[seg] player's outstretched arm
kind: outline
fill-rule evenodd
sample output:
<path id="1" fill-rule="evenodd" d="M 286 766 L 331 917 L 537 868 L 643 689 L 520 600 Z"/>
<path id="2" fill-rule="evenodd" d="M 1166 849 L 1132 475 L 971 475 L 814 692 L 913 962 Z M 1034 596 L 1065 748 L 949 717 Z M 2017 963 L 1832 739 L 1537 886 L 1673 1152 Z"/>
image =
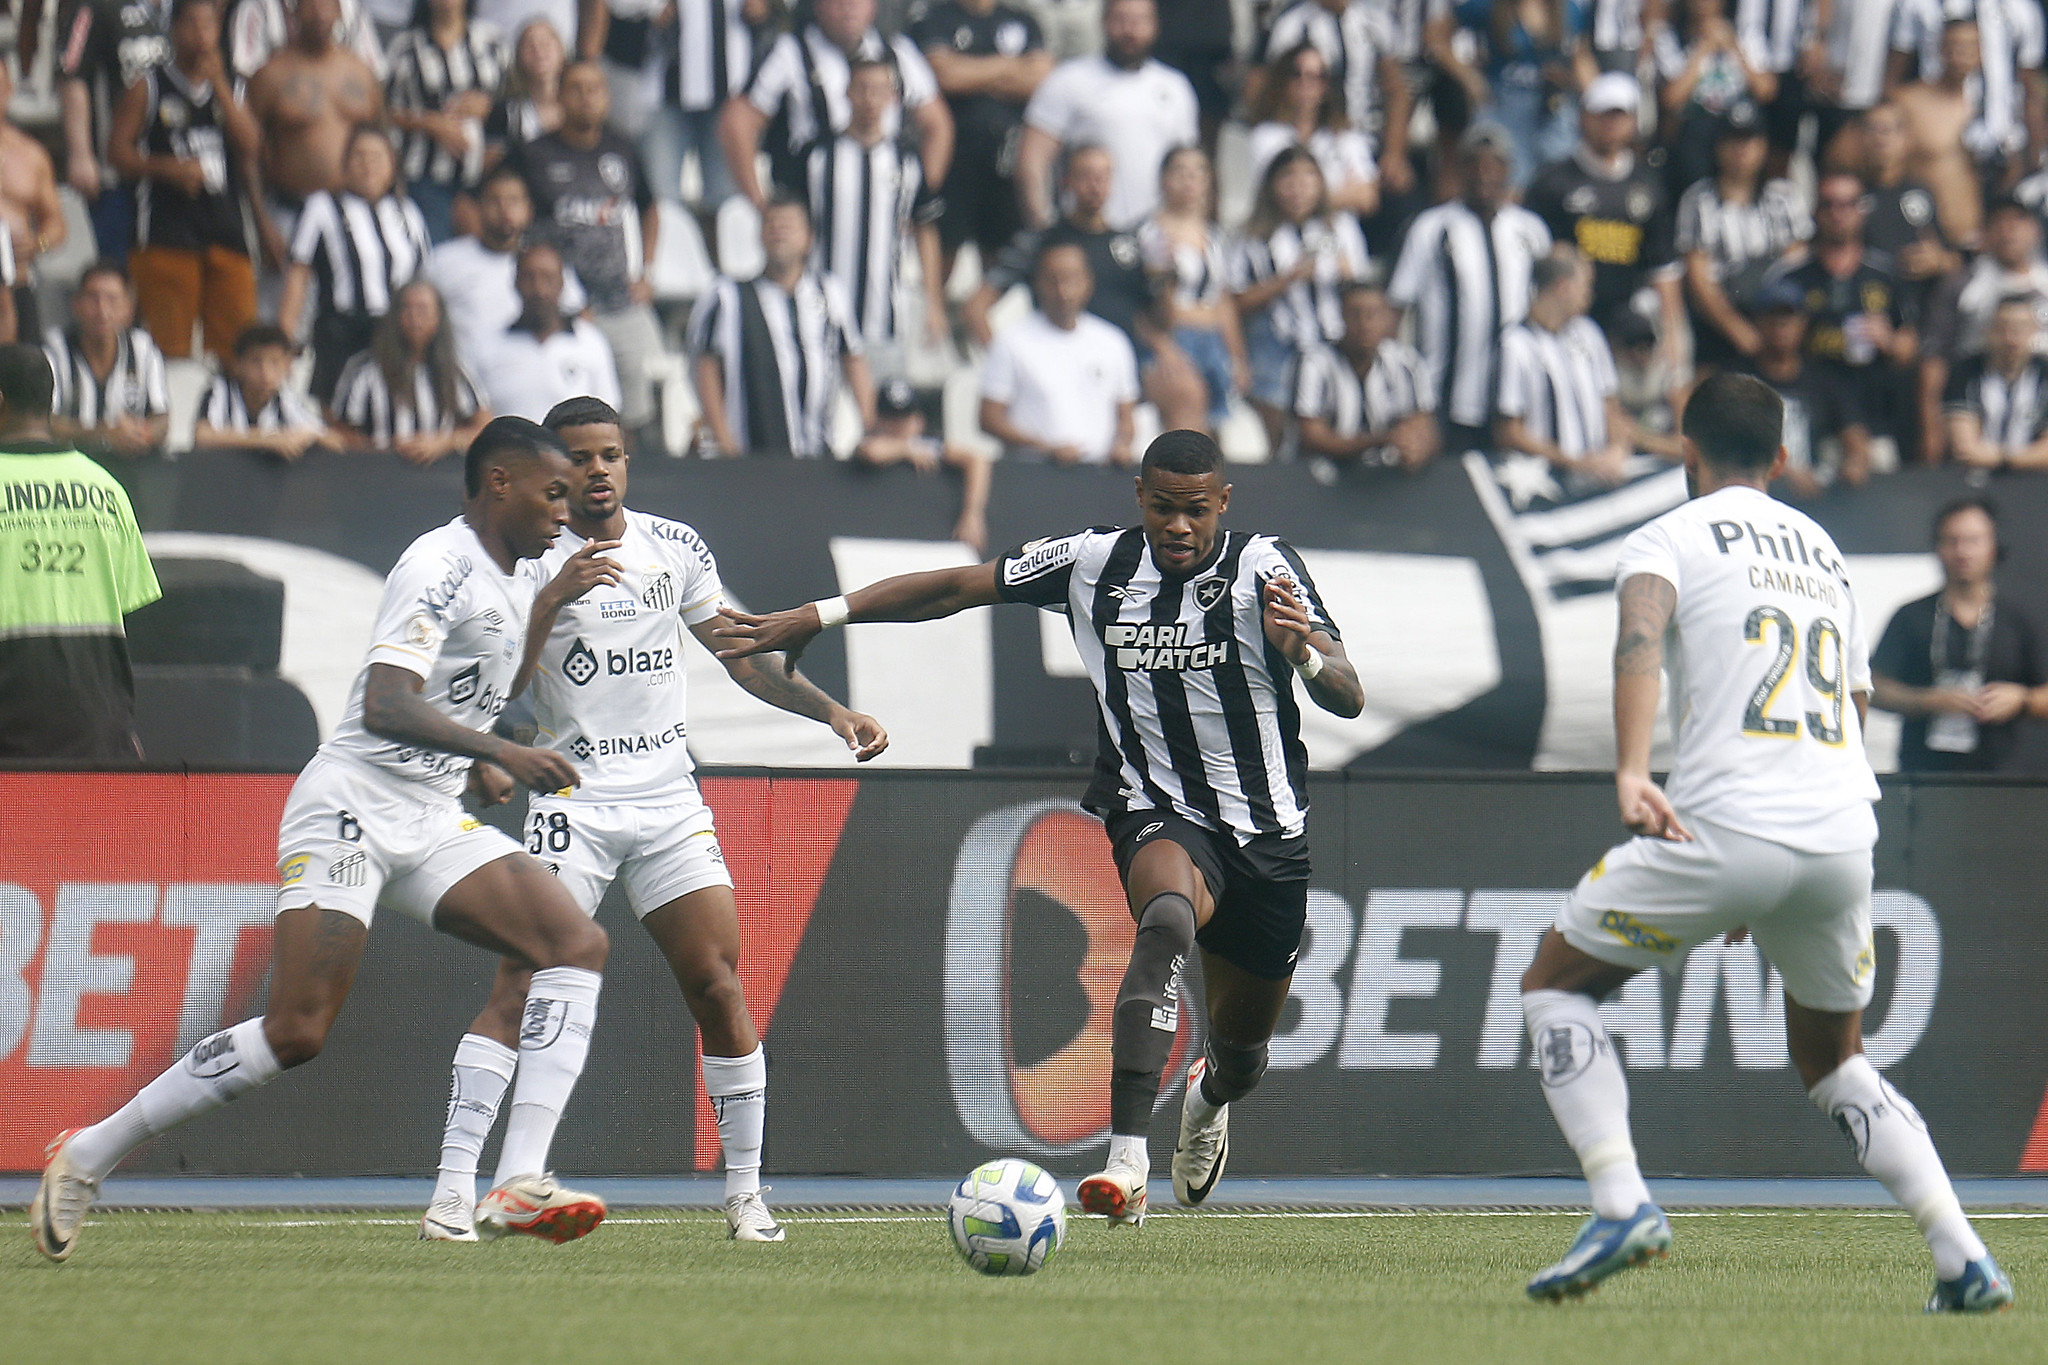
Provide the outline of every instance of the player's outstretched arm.
<path id="1" fill-rule="evenodd" d="M 1614 658 L 1614 705 L 1617 745 L 1617 795 L 1622 822 L 1636 834 L 1685 843 L 1693 837 L 1680 823 L 1665 794 L 1650 777 L 1650 755 L 1664 659 L 1663 640 L 1676 606 L 1676 587 L 1660 575 L 1641 573 L 1628 577 L 1618 588 L 1619 622 Z"/>
<path id="2" fill-rule="evenodd" d="M 1264 585 L 1264 629 L 1270 643 L 1284 655 L 1302 678 L 1312 700 L 1321 708 L 1346 719 L 1358 717 L 1364 706 L 1363 686 L 1340 641 L 1318 628 L 1289 583 L 1275 578 Z"/>
<path id="3" fill-rule="evenodd" d="M 846 595 L 763 616 L 722 608 L 723 622 L 712 631 L 720 647 L 713 652 L 724 661 L 779 651 L 785 655 L 785 674 L 793 676 L 799 656 L 819 633 L 830 626 L 863 622 L 912 622 L 944 618 L 966 609 L 1000 603 L 996 560 L 977 565 L 896 576 Z"/>
<path id="4" fill-rule="evenodd" d="M 509 696 L 516 698 L 524 693 L 537 669 L 546 643 L 557 621 L 561 609 L 599 584 L 618 585 L 621 566 L 603 554 L 619 545 L 620 541 L 589 541 L 568 558 L 553 579 L 536 594 L 528 625 L 522 661 L 511 688 Z"/>
<path id="5" fill-rule="evenodd" d="M 746 691 L 774 707 L 825 724 L 846 743 L 858 762 L 865 762 L 885 751 L 889 742 L 886 730 L 873 717 L 853 711 L 837 702 L 801 674 L 784 668 L 771 656 L 720 659 L 730 676 Z M 717 617 L 689 626 L 693 635 L 716 656 L 724 642 L 716 638 Z"/>
<path id="6" fill-rule="evenodd" d="M 371 733 L 388 740 L 493 763 L 534 791 L 556 791 L 580 784 L 574 767 L 560 753 L 513 744 L 487 731 L 471 730 L 436 712 L 422 697 L 424 680 L 417 674 L 391 664 L 371 663 L 366 675 L 362 722 Z"/>

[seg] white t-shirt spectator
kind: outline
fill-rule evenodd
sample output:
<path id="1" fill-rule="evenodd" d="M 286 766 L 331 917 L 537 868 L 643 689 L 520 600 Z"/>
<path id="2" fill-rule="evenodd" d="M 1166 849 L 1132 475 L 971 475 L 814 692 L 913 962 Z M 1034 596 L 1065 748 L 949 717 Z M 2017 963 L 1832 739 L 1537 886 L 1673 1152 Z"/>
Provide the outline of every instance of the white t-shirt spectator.
<path id="1" fill-rule="evenodd" d="M 458 357 L 472 372 L 481 373 L 490 350 L 521 313 L 523 307 L 515 288 L 517 252 L 492 252 L 473 237 L 459 237 L 433 247 L 421 272 L 442 293 L 445 316 L 455 334 Z M 586 306 L 586 295 L 572 267 L 565 265 L 560 307 L 565 316 L 579 314 Z"/>
<path id="2" fill-rule="evenodd" d="M 1272 159 L 1289 146 L 1305 145 L 1315 159 L 1332 194 L 1361 183 L 1376 183 L 1379 177 L 1373 141 L 1368 135 L 1354 128 L 1317 128 L 1304 145 L 1292 126 L 1278 121 L 1255 125 L 1247 135 L 1251 185 L 1259 186 Z"/>
<path id="3" fill-rule="evenodd" d="M 2001 301 L 2008 296 L 2024 296 L 2034 300 L 2037 323 L 2036 350 L 2048 354 L 2048 263 L 2036 258 L 2024 271 L 2009 271 L 1987 253 L 1979 256 L 1970 267 L 1956 305 L 1957 316 L 1956 357 L 1966 357 L 1983 351 L 1985 335 Z"/>
<path id="4" fill-rule="evenodd" d="M 1105 463 L 1116 438 L 1119 405 L 1136 402 L 1140 395 L 1135 354 L 1124 332 L 1091 314 L 1082 313 L 1073 329 L 1063 331 L 1037 310 L 996 337 L 984 361 L 981 397 L 1007 405 L 1010 423 L 1048 448 L 1071 446 L 1079 450 L 1085 463 Z"/>
<path id="5" fill-rule="evenodd" d="M 476 0 L 471 18 L 491 23 L 502 35 L 509 51 L 514 48 L 522 31 L 534 18 L 546 19 L 555 29 L 573 61 L 578 29 L 578 0 Z"/>
<path id="6" fill-rule="evenodd" d="M 481 370 L 490 408 L 497 415 L 516 415 L 539 423 L 555 404 L 571 397 L 591 395 L 617 407 L 620 402 L 620 389 L 613 355 L 604 335 L 593 323 L 578 317 L 542 342 L 522 326 L 509 327 L 492 346 Z"/>
<path id="7" fill-rule="evenodd" d="M 1100 144 L 1112 154 L 1114 183 L 1104 214 L 1111 226 L 1126 231 L 1145 219 L 1158 205 L 1159 172 L 1167 152 L 1199 141 L 1199 118 L 1196 94 L 1185 76 L 1153 59 L 1134 70 L 1124 70 L 1101 56 L 1074 59 L 1058 66 L 1037 88 L 1025 110 L 1025 122 L 1067 145 Z"/>

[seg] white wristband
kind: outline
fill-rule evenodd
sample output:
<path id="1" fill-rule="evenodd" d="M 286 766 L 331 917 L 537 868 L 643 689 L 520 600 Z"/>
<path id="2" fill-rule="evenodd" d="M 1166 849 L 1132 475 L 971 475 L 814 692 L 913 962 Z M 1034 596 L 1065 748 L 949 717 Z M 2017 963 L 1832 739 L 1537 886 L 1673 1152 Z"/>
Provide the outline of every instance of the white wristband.
<path id="1" fill-rule="evenodd" d="M 847 599 L 844 595 L 816 601 L 812 603 L 818 615 L 821 629 L 829 629 L 846 624 L 850 616 L 850 607 Z"/>
<path id="2" fill-rule="evenodd" d="M 1325 662 L 1322 652 L 1311 646 L 1308 659 L 1305 663 L 1295 665 L 1295 669 L 1304 682 L 1313 681 L 1323 670 Z"/>

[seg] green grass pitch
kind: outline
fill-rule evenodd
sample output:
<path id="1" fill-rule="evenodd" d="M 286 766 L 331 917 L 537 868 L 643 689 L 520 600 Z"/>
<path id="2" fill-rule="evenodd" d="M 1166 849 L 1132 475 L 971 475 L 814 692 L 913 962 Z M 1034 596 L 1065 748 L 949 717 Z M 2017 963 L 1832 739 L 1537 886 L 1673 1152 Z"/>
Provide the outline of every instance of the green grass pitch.
<path id="1" fill-rule="evenodd" d="M 2048 1218 L 1993 1219 L 1979 1225 L 2021 1293 L 2016 1309 L 1990 1318 L 1924 1318 L 1930 1271 L 1912 1224 L 1900 1215 L 1799 1212 L 1679 1215 L 1671 1260 L 1620 1276 L 1584 1302 L 1551 1308 L 1524 1300 L 1523 1278 L 1562 1251 L 1576 1224 L 1567 1214 L 1308 1215 L 1159 1214 L 1134 1233 L 1076 1215 L 1065 1248 L 1047 1270 L 1029 1279 L 984 1279 L 956 1258 L 937 1214 L 789 1215 L 786 1245 L 732 1245 L 718 1214 L 621 1211 L 587 1240 L 559 1248 L 520 1238 L 483 1246 L 420 1242 L 395 1215 L 101 1212 L 67 1266 L 43 1264 L 15 1214 L 12 1250 L 0 1251 L 0 1357 L 13 1365 L 504 1361 L 909 1363 L 1222 1362 L 1516 1362 L 1913 1362 L 2048 1360 Z"/>

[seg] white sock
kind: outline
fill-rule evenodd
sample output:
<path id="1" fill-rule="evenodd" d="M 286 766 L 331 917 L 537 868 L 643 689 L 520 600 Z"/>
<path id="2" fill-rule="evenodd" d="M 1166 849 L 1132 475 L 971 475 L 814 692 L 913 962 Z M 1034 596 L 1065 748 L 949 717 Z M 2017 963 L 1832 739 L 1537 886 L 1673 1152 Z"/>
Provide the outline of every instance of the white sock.
<path id="1" fill-rule="evenodd" d="M 1934 1257 L 1938 1277 L 1947 1280 L 1960 1276 L 1968 1263 L 1988 1254 L 1965 1216 L 1923 1119 L 1916 1110 L 1859 1052 L 1809 1090 L 1811 1100 L 1845 1132 L 1862 1166 L 1914 1217 Z"/>
<path id="2" fill-rule="evenodd" d="M 254 1018 L 207 1037 L 146 1086 L 114 1115 L 77 1133 L 69 1152 L 94 1179 L 103 1178 L 135 1147 L 193 1117 L 216 1109 L 275 1078 L 282 1069 L 264 1035 L 261 1018 Z"/>
<path id="3" fill-rule="evenodd" d="M 522 1024 L 514 1100 L 493 1185 L 501 1185 L 513 1177 L 545 1173 L 553 1134 L 587 1058 L 602 978 L 598 973 L 575 967 L 554 967 L 533 973 Z"/>
<path id="4" fill-rule="evenodd" d="M 439 1203 L 445 1193 L 453 1195 L 472 1208 L 476 1198 L 475 1181 L 480 1155 L 493 1125 L 502 1097 L 513 1077 L 518 1060 L 517 1051 L 482 1035 L 465 1034 L 459 1042 L 453 1061 L 450 1099 L 445 1123 L 439 1175 L 432 1202 Z"/>
<path id="5" fill-rule="evenodd" d="M 1206 1066 L 1202 1080 L 1189 1087 L 1184 1100 L 1184 1113 L 1199 1127 L 1209 1125 L 1226 1105 L 1212 1102 L 1205 1092 L 1207 1073 Z"/>
<path id="6" fill-rule="evenodd" d="M 1147 1139 L 1144 1135 L 1127 1135 L 1111 1134 L 1108 1165 L 1133 1167 L 1140 1171 L 1149 1173 L 1149 1151 Z"/>
<path id="7" fill-rule="evenodd" d="M 1602 1219 L 1626 1219 L 1651 1198 L 1638 1167 L 1628 1123 L 1629 1100 L 1625 1075 L 1591 997 L 1575 992 L 1543 990 L 1524 993 L 1521 998 L 1530 1037 L 1540 1063 L 1544 1096 L 1590 1186 L 1592 1207 Z"/>
<path id="8" fill-rule="evenodd" d="M 766 1069 L 764 1049 L 758 1045 L 749 1055 L 731 1058 L 703 1055 L 701 1065 L 705 1089 L 716 1114 L 725 1167 L 725 1197 L 759 1191 L 764 1138 Z"/>

